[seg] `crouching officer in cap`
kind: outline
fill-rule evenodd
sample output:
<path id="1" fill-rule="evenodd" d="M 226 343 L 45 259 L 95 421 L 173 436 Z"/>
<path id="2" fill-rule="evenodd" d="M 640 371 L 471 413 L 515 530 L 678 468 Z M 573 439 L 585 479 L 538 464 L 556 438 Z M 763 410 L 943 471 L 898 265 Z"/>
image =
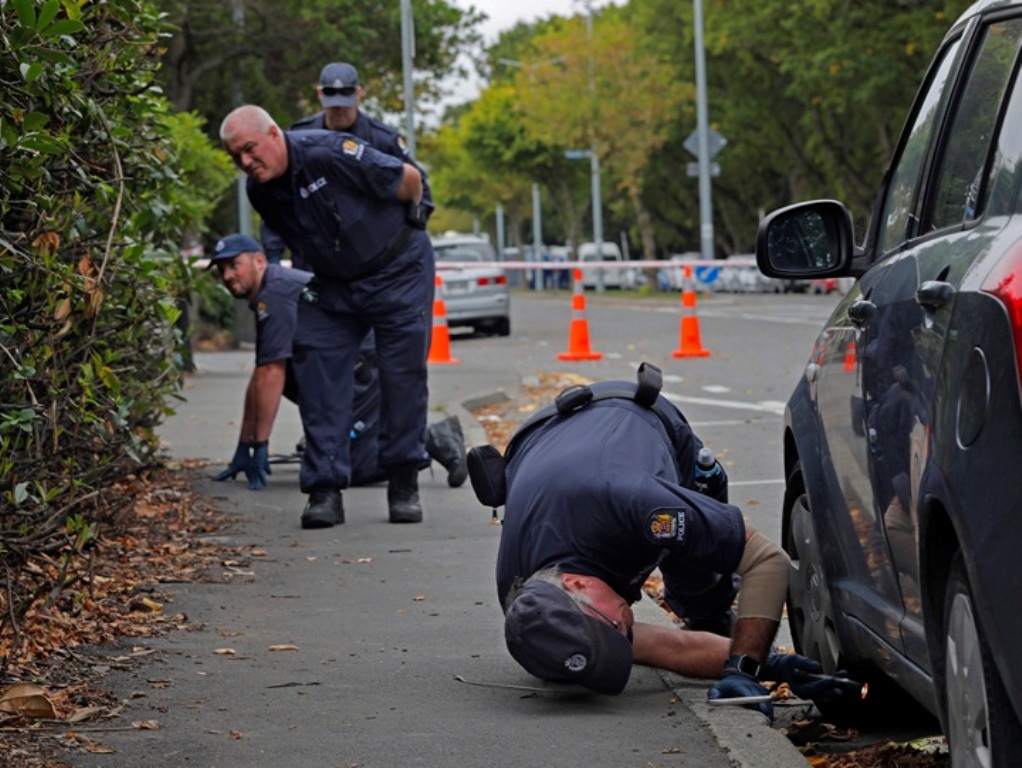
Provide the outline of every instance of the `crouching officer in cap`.
<path id="1" fill-rule="evenodd" d="M 207 268 L 217 269 L 226 288 L 237 298 L 247 300 L 256 317 L 256 365 L 246 391 L 241 432 L 238 447 L 229 467 L 214 477 L 215 481 L 233 480 L 240 473 L 245 473 L 251 490 L 260 490 L 265 486 L 269 472 L 268 442 L 282 396 L 297 403 L 299 390 L 291 359 L 299 298 L 311 278 L 311 273 L 268 263 L 264 252 L 253 238 L 242 234 L 233 234 L 219 240 Z M 375 344 L 371 332 L 363 342 L 355 369 L 355 389 L 352 424 L 349 430 L 351 442 L 352 485 L 367 485 L 386 479 L 377 462 L 380 400 Z M 419 466 L 426 469 L 434 459 L 448 470 L 447 484 L 458 488 L 467 478 L 463 432 L 457 416 L 453 415 L 429 425 L 425 438 L 427 453 Z M 343 515 L 322 518 L 305 515 L 301 521 L 304 528 L 330 527 L 344 522 Z"/>
<path id="2" fill-rule="evenodd" d="M 823 672 L 819 664 L 805 657 L 770 653 L 785 597 L 790 562 L 782 549 L 746 524 L 739 508 L 695 491 L 694 469 L 701 442 L 678 409 L 660 395 L 660 371 L 643 363 L 639 383 L 606 382 L 564 390 L 556 405 L 537 413 L 516 433 L 506 452 L 505 514 L 496 570 L 498 594 L 505 611 L 505 639 L 511 655 L 530 673 L 545 680 L 577 683 L 603 694 L 619 694 L 626 685 L 633 663 L 661 668 L 689 676 L 718 680 L 708 692 L 711 699 L 766 695 L 760 680 L 787 682 L 803 699 L 841 696 L 841 688 L 803 675 Z M 656 567 L 662 572 L 666 603 L 681 616 L 721 616 L 730 610 L 740 576 L 736 618 L 728 637 L 703 631 L 669 628 L 636 621 L 630 605 L 640 599 L 643 583 Z M 479 499 L 489 504 L 477 481 L 477 449 L 473 449 L 468 462 Z M 772 717 L 769 701 L 751 705 Z"/>
<path id="3" fill-rule="evenodd" d="M 380 467 L 387 471 L 389 521 L 415 524 L 423 519 L 416 478 L 424 447 L 427 401 L 427 358 L 432 316 L 434 256 L 427 234 L 405 222 L 405 204 L 421 202 L 421 175 L 415 167 L 380 152 L 349 134 L 331 131 L 283 132 L 264 109 L 250 104 L 231 111 L 220 126 L 221 141 L 238 166 L 248 175 L 247 191 L 251 204 L 294 253 L 299 253 L 315 275 L 299 303 L 293 351 L 296 376 L 301 383 L 299 406 L 307 443 L 299 481 L 309 500 L 304 515 L 325 519 L 343 515 L 341 492 L 351 481 L 350 440 L 347 429 L 351 422 L 355 367 L 361 343 L 371 328 L 375 333 L 380 375 L 381 409 Z"/>
<path id="4" fill-rule="evenodd" d="M 236 298 L 247 300 L 256 317 L 256 354 L 255 367 L 246 390 L 241 431 L 237 448 L 229 467 L 213 478 L 216 482 L 233 479 L 242 471 L 246 476 L 251 490 L 261 490 L 266 484 L 269 462 L 268 443 L 282 395 L 295 402 L 298 394 L 291 362 L 298 298 L 311 277 L 310 273 L 269 264 L 258 242 L 245 234 L 233 234 L 218 240 L 209 264 L 210 269 L 216 268 L 226 288 Z"/>

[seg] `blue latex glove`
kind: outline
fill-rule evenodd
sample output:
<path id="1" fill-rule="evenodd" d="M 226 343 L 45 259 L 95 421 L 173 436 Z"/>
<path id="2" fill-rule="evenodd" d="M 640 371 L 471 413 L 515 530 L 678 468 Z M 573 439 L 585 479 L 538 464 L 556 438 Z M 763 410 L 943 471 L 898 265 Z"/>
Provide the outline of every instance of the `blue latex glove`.
<path id="1" fill-rule="evenodd" d="M 768 691 L 753 677 L 736 669 L 727 668 L 724 672 L 720 681 L 708 690 L 707 696 L 709 700 L 717 699 L 736 698 L 768 695 Z M 772 702 L 762 702 L 757 704 L 748 704 L 747 707 L 757 709 L 769 719 L 773 720 L 773 713 Z"/>
<path id="2" fill-rule="evenodd" d="M 248 443 L 239 443 L 235 453 L 228 468 L 216 475 L 212 480 L 219 481 L 233 480 L 241 472 L 248 474 L 248 468 L 251 458 L 250 447 Z"/>
<path id="3" fill-rule="evenodd" d="M 252 443 L 252 456 L 245 470 L 246 477 L 248 478 L 250 490 L 258 491 L 265 487 L 267 481 L 268 453 L 268 442 Z"/>
<path id="4" fill-rule="evenodd" d="M 796 654 L 771 654 L 762 668 L 760 674 L 763 679 L 788 683 L 792 692 L 801 699 L 826 702 L 834 701 L 846 695 L 848 690 L 836 685 L 830 678 L 818 679 L 810 676 L 823 674 L 823 669 L 820 663 L 807 657 Z M 847 672 L 842 670 L 829 677 L 847 679 Z"/>

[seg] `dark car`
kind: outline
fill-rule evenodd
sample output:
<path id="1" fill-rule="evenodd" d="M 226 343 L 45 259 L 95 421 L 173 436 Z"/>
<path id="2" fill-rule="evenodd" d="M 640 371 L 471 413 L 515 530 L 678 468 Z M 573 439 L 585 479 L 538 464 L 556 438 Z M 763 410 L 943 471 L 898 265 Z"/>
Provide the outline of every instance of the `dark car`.
<path id="1" fill-rule="evenodd" d="M 819 335 L 786 410 L 783 444 L 787 483 L 783 508 L 783 543 L 793 561 L 788 614 L 796 650 L 819 659 L 827 670 L 843 669 L 881 684 L 892 680 L 942 719 L 955 766 L 1022 766 L 1022 651 L 1022 613 L 1013 602 L 1022 592 L 1022 156 L 1022 1 L 989 0 L 975 4 L 948 32 L 920 90 L 882 186 L 862 246 L 854 245 L 851 216 L 840 202 L 826 200 L 797 204 L 770 214 L 760 226 L 756 260 L 763 273 L 782 279 L 857 278 Z M 882 706 L 884 697 L 871 695 L 862 706 Z"/>

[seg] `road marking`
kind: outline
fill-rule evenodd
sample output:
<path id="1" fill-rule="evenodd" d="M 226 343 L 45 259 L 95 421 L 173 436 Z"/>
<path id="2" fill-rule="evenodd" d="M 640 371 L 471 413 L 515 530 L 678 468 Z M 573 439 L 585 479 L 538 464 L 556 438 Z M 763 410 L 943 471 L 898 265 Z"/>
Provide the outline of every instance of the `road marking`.
<path id="1" fill-rule="evenodd" d="M 661 393 L 673 402 L 744 410 L 783 415 L 785 403 L 776 401 L 747 402 L 683 396 L 665 392 Z"/>
<path id="2" fill-rule="evenodd" d="M 733 481 L 729 480 L 728 484 L 729 488 L 733 487 L 774 484 L 784 484 L 784 478 L 779 478 L 777 479 L 751 480 L 741 481 Z"/>

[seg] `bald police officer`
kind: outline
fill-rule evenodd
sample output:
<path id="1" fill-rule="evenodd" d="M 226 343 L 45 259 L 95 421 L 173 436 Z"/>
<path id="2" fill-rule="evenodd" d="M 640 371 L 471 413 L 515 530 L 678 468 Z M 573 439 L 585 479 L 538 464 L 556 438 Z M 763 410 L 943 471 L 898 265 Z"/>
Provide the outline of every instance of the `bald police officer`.
<path id="1" fill-rule="evenodd" d="M 371 328 L 375 332 L 382 394 L 379 464 L 388 474 L 388 510 L 391 523 L 417 523 L 423 520 L 416 475 L 422 457 L 428 398 L 426 360 L 432 315 L 434 256 L 426 231 L 406 222 L 406 207 L 421 203 L 422 176 L 414 166 L 382 153 L 350 134 L 330 131 L 284 132 L 261 107 L 246 105 L 231 112 L 221 124 L 220 138 L 237 165 L 248 175 L 247 191 L 251 203 L 271 228 L 280 234 L 293 252 L 300 253 L 315 275 L 299 305 L 294 350 L 294 366 L 300 383 L 299 408 L 307 441 L 300 476 L 301 489 L 310 496 L 302 517 L 326 521 L 344 514 L 341 491 L 351 483 L 350 444 L 347 428 L 351 422 L 355 366 L 360 345 Z"/>

